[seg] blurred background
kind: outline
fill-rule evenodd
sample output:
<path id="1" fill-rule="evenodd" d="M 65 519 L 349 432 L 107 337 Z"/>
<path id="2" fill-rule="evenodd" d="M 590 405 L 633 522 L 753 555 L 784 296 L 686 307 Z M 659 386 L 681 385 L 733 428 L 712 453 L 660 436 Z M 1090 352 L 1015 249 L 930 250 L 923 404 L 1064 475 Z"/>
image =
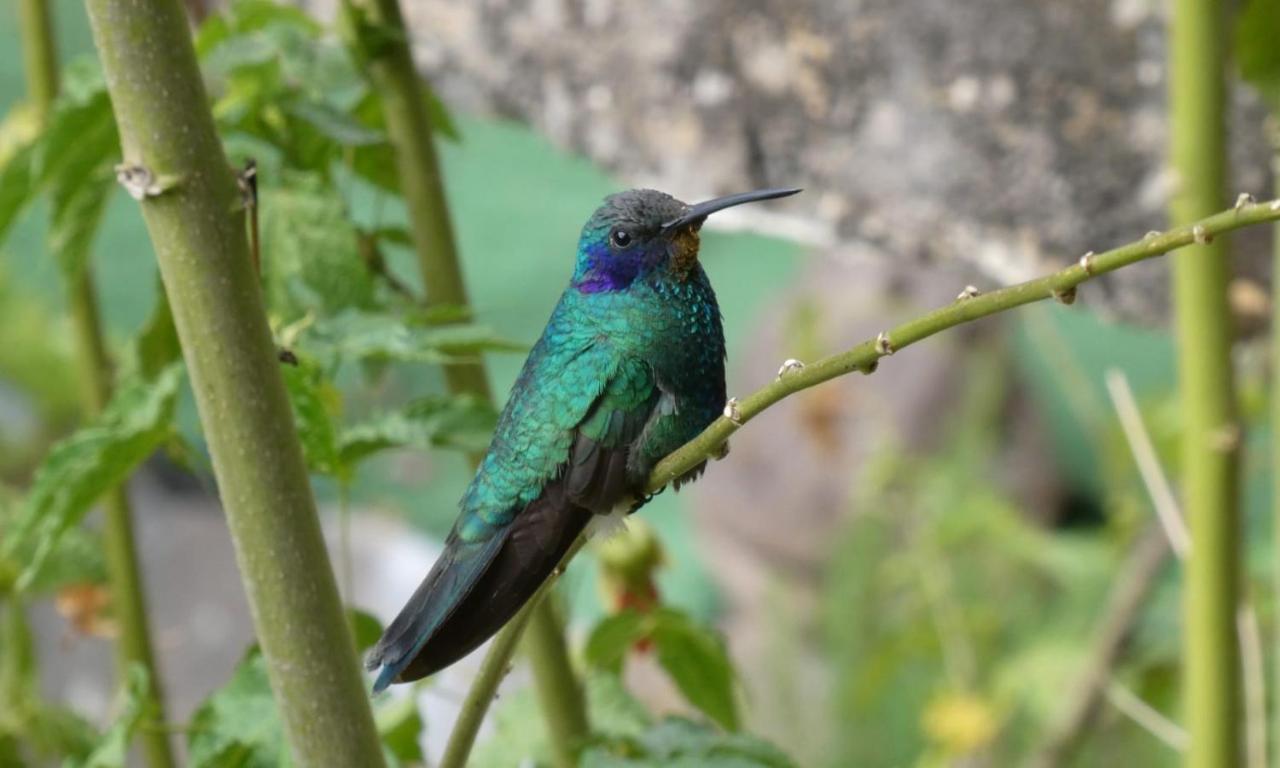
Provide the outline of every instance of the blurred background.
<path id="1" fill-rule="evenodd" d="M 476 321 L 493 332 L 484 356 L 499 405 L 569 275 L 579 228 L 606 193 L 648 185 L 687 200 L 763 186 L 804 186 L 804 194 L 776 205 L 743 207 L 708 222 L 701 256 L 725 311 L 730 394 L 743 395 L 771 381 L 786 358 L 811 362 L 954 299 L 967 285 L 985 291 L 1036 276 L 1164 227 L 1173 182 L 1166 166 L 1166 5 L 1152 0 L 794 1 L 406 0 L 414 57 L 438 96 L 442 169 Z M 809 766 L 1015 766 L 1042 753 L 1105 623 L 1111 591 L 1126 580 L 1141 591 L 1128 639 L 1067 765 L 1175 765 L 1179 760 L 1180 568 L 1150 553 L 1154 505 L 1117 412 L 1127 389 L 1138 403 L 1128 425 L 1147 436 L 1176 488 L 1178 426 L 1167 260 L 1157 259 L 1083 286 L 1073 306 L 1038 304 L 948 332 L 884 360 L 874 375 L 845 377 L 787 399 L 732 437 L 732 452 L 693 487 L 660 496 L 640 514 L 664 551 L 656 573 L 659 600 L 721 631 L 739 680 L 743 726 Z M 349 75 L 322 52 L 337 43 L 334 3 L 307 0 L 306 56 L 270 23 L 253 23 L 253 4 L 187 0 L 192 19 L 232 19 L 197 44 L 232 162 L 258 159 L 264 277 L 275 330 L 302 338 L 319 315 L 386 305 L 381 293 L 422 290 L 410 247 L 394 233 L 379 241 L 380 274 L 361 268 L 353 231 L 405 232 L 405 207 L 395 195 L 336 171 L 315 188 L 299 182 L 299 163 L 255 132 L 253 106 L 292 92 L 338 98 Z M 169 719 L 183 723 L 234 670 L 254 636 L 189 392 L 178 394 L 175 434 L 129 483 Z M 316 470 L 315 482 L 347 601 L 387 622 L 429 568 L 471 473 L 462 449 L 483 446 L 490 413 L 371 456 L 350 473 Z M 79 422 L 79 390 L 64 288 L 47 240 L 51 202 L 34 200 L 0 242 L 0 478 L 12 490 L 28 487 L 43 454 Z M 1240 338 L 1235 357 L 1246 427 L 1243 475 L 1247 588 L 1263 630 L 1272 631 L 1266 362 L 1270 234 L 1264 226 L 1233 236 L 1231 307 Z M 101 594 L 75 580 L 29 608 L 44 695 L 101 727 L 113 712 L 112 621 Z M 134 202 L 120 189 L 109 196 L 89 261 L 110 348 L 123 351 L 151 319 L 158 291 L 154 255 Z M 445 391 L 438 359 L 394 359 L 335 363 L 311 394 L 349 423 Z M 516 671 L 482 737 L 476 765 L 514 765 L 543 749 L 525 672 Z M 1265 105 L 1244 84 L 1231 100 L 1232 190 L 1271 197 Z M 562 592 L 571 638 L 579 645 L 617 605 L 591 551 L 571 567 Z M 423 706 L 425 756 L 438 755 L 475 666 L 475 657 L 415 691 Z M 697 714 L 651 657 L 636 649 L 625 666 L 628 689 L 652 711 Z M 0 6 L 0 113 L 16 108 L 26 92 L 15 4 Z M 92 68 L 93 46 L 81 4 L 53 2 L 59 58 L 73 69 Z"/>

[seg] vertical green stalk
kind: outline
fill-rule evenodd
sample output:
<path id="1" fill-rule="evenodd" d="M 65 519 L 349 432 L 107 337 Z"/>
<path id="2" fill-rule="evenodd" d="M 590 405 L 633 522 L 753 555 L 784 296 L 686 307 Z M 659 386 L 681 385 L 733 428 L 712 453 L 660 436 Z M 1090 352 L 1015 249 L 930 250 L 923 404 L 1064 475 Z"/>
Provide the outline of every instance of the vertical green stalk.
<path id="1" fill-rule="evenodd" d="M 160 726 L 165 722 L 162 686 L 151 643 L 145 596 L 135 545 L 132 510 L 124 487 L 114 488 L 103 497 L 105 515 L 103 540 L 112 593 L 112 604 L 120 633 L 116 647 L 117 669 L 122 671 L 137 663 L 148 671 L 148 694 L 143 718 L 155 727 L 141 729 L 139 736 L 148 764 L 153 768 L 168 768 L 175 765 L 167 730 Z M 111 368 L 101 325 L 90 269 L 86 264 L 78 274 L 68 277 L 67 288 L 85 414 L 92 416 L 102 411 L 111 397 Z M 28 93 L 43 123 L 47 119 L 58 90 L 57 58 L 50 10 L 46 0 L 24 0 L 20 3 Z"/>
<path id="2" fill-rule="evenodd" d="M 1184 502 L 1192 539 L 1184 601 L 1184 675 L 1186 720 L 1190 741 L 1185 763 L 1190 768 L 1222 768 L 1241 764 L 1241 687 L 1235 617 L 1240 600 L 1238 482 L 1238 457 L 1241 434 L 1236 415 L 1231 358 L 1232 330 L 1227 298 L 1229 270 L 1223 241 L 1209 242 L 1203 242 L 1174 255 L 1174 292 L 1183 424 L 1181 466 Z M 1186 224 L 1226 206 L 1226 7 L 1217 0 L 1176 0 L 1171 22 L 1170 59 L 1171 161 L 1180 181 L 1170 209 L 1174 225 Z"/>
<path id="3" fill-rule="evenodd" d="M 1280 225 L 1274 225 L 1272 229 L 1273 235 L 1273 268 L 1271 345 L 1272 362 L 1271 381 L 1271 445 L 1273 545 L 1276 556 L 1280 556 Z M 1269 118 L 1267 125 L 1273 153 L 1272 161 L 1273 179 L 1276 191 L 1280 195 L 1280 111 Z M 1275 721 L 1273 725 L 1272 753 L 1275 757 L 1275 768 L 1280 768 L 1280 700 L 1275 704 Z M 1273 652 L 1273 663 L 1275 667 L 1274 690 L 1280 693 L 1280 640 Z M 1280 567 L 1273 567 L 1273 589 L 1276 602 L 1276 615 L 1280 615 Z"/>
<path id="4" fill-rule="evenodd" d="M 407 207 L 428 305 L 469 306 L 427 109 L 427 87 L 413 63 L 408 34 L 397 0 L 348 0 L 348 12 L 357 29 L 366 31 L 356 41 L 382 99 L 388 132 L 399 159 L 401 186 Z M 528 624 L 537 629 L 526 638 L 535 683 L 557 756 L 567 756 L 562 765 L 572 765 L 575 746 L 586 739 L 588 726 L 582 692 L 569 660 L 560 619 L 544 601 L 534 600 Z M 482 362 L 446 366 L 446 382 L 451 392 L 473 394 L 492 402 L 492 395 Z M 504 629 L 499 648 L 513 648 L 524 624 L 512 621 Z M 492 698 L 492 691 L 476 698 L 484 708 Z M 486 685 L 489 678 L 480 678 L 476 685 Z"/>
<path id="5" fill-rule="evenodd" d="M 408 34 L 397 0 L 349 0 L 351 9 L 364 18 L 362 29 L 378 29 L 378 33 L 363 34 L 356 43 L 368 63 L 369 73 L 382 99 L 388 133 L 399 161 L 401 189 L 409 212 L 410 225 L 428 306 L 446 305 L 467 308 L 469 303 L 433 138 L 434 132 L 427 109 L 427 90 L 413 63 Z M 484 367 L 479 361 L 446 365 L 445 373 L 450 392 L 475 394 L 491 401 L 492 397 Z"/>
<path id="6" fill-rule="evenodd" d="M 589 729 L 584 701 L 571 667 L 564 638 L 564 628 L 556 609 L 555 594 L 547 594 L 531 611 L 525 642 L 533 670 L 571 670 L 565 674 L 545 674 L 538 679 L 537 692 L 541 709 L 547 726 L 554 764 L 558 768 L 570 768 L 577 764 L 576 756 Z"/>
<path id="7" fill-rule="evenodd" d="M 86 0 L 88 12 L 121 136 L 124 174 L 141 197 L 141 209 L 154 246 L 187 367 L 263 655 L 296 765 L 381 767 L 384 762 L 356 654 L 325 547 L 308 478 L 247 245 L 242 199 L 216 133 L 183 11 L 177 0 Z"/>
<path id="8" fill-rule="evenodd" d="M 53 34 L 51 13 L 46 0 L 19 0 L 18 9 L 23 43 L 23 57 L 28 97 L 39 113 L 41 121 L 45 119 L 57 95 L 58 83 L 57 55 Z"/>

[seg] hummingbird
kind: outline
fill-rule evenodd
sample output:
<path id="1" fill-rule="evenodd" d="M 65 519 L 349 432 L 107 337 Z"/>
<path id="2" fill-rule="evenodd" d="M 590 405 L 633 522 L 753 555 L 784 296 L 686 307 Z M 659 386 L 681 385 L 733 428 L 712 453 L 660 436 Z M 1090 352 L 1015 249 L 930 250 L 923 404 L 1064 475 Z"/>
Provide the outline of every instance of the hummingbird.
<path id="1" fill-rule="evenodd" d="M 583 532 L 614 527 L 648 500 L 645 482 L 656 463 L 712 424 L 726 406 L 725 343 L 720 310 L 710 281 L 698 259 L 700 228 L 709 215 L 732 206 L 790 196 L 801 190 L 788 188 L 734 194 L 691 205 L 653 189 L 635 189 L 608 196 L 586 223 L 580 235 L 572 277 L 523 366 L 475 475 L 459 504 L 460 512 L 437 561 L 370 653 L 366 667 L 377 672 L 373 691 L 426 677 L 456 662 L 490 637 L 528 601 Z M 705 461 L 673 482 L 676 489 L 703 473 Z"/>

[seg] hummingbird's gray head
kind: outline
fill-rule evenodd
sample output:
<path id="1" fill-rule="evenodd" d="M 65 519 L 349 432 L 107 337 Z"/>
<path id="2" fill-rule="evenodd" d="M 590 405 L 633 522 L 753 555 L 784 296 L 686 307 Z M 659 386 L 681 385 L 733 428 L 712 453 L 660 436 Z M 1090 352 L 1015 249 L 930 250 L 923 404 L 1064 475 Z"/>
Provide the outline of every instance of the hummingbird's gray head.
<path id="1" fill-rule="evenodd" d="M 678 280 L 684 280 L 696 262 L 699 244 L 698 232 L 706 217 L 715 212 L 739 204 L 788 196 L 797 193 L 800 189 L 772 189 L 727 196 L 692 205 L 683 202 L 665 193 L 649 189 L 634 189 L 608 196 L 584 226 L 579 243 L 576 266 L 572 282 L 581 291 L 590 293 L 626 289 L 639 277 L 661 270 Z"/>

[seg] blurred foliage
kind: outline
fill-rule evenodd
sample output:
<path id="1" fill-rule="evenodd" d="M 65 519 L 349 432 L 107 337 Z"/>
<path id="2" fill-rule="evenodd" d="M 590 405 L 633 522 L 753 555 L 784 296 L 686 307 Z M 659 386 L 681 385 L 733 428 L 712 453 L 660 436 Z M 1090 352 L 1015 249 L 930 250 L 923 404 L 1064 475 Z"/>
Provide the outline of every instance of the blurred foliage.
<path id="1" fill-rule="evenodd" d="M 1235 49 L 1241 74 L 1246 81 L 1258 91 L 1274 115 L 1280 116 L 1280 46 L 1276 42 L 1277 32 L 1280 28 L 1280 0 L 1246 0 L 1236 19 L 1235 36 Z"/>
<path id="2" fill-rule="evenodd" d="M 740 733 L 727 733 L 712 726 L 673 716 L 656 719 L 626 689 L 617 675 L 607 672 L 586 675 L 585 686 L 588 708 L 592 715 L 593 737 L 580 756 L 582 768 L 656 768 L 668 766 L 719 768 L 790 768 L 793 764 L 784 754 L 760 739 Z M 478 768 L 505 768 L 516 765 L 550 766 L 550 752 L 533 690 L 525 689 L 499 699 L 493 711 L 494 733 L 478 746 L 470 764 Z"/>
<path id="3" fill-rule="evenodd" d="M 1116 461 L 1127 469 L 1111 473 L 1110 516 L 1104 529 L 1053 531 L 1036 525 L 988 479 L 999 472 L 1002 411 L 1007 388 L 999 359 L 988 351 L 974 355 L 959 404 L 945 430 L 947 441 L 931 456 L 908 456 L 885 449 L 859 478 L 854 503 L 858 512 L 832 556 L 825 592 L 825 646 L 835 668 L 833 731 L 828 765 L 1016 765 L 1024 761 L 1059 710 L 1078 675 L 1115 572 L 1141 527 L 1113 504 L 1125 505 L 1134 475 L 1127 454 Z M 1167 681 L 1177 662 L 1176 635 L 1153 636 L 1140 628 L 1125 660 L 1124 673 L 1148 703 L 1167 712 L 1176 705 L 1176 692 Z M 1123 719 L 1104 715 L 1088 736 L 1088 754 L 1123 756 L 1141 765 L 1169 764 L 1177 755 Z M 1178 604 L 1167 582 L 1144 610 L 1141 626 L 1151 629 L 1177 624 Z M 1144 498 L 1141 513 L 1151 514 Z"/>

